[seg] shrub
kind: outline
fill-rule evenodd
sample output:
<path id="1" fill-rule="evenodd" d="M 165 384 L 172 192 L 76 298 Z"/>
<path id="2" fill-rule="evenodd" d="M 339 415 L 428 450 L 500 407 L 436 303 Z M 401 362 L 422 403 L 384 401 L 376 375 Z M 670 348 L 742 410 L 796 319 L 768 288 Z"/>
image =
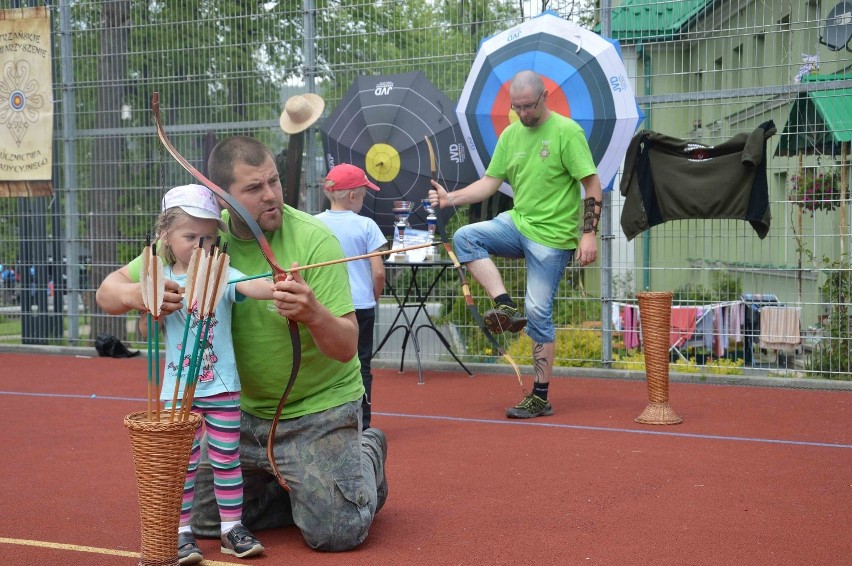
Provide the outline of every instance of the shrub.
<path id="1" fill-rule="evenodd" d="M 673 304 L 695 304 L 699 305 L 709 303 L 713 301 L 713 293 L 709 290 L 699 283 L 688 283 L 683 286 L 675 290 L 673 294 Z"/>
<path id="2" fill-rule="evenodd" d="M 743 375 L 743 359 L 731 360 L 722 358 L 709 361 L 703 365 L 698 365 L 692 357 L 686 361 L 680 360 L 669 365 L 670 372 L 675 373 L 700 374 L 727 375 Z M 614 354 L 613 369 L 618 369 L 634 371 L 645 371 L 645 365 L 644 354 L 640 351 L 634 351 L 626 355 Z"/>
<path id="3" fill-rule="evenodd" d="M 556 346 L 554 358 L 560 361 L 560 366 L 567 367 L 597 367 L 602 356 L 601 332 L 592 330 L 559 329 L 556 333 Z M 532 340 L 516 340 L 508 349 L 509 355 L 520 365 L 532 365 Z M 507 363 L 505 359 L 501 359 L 500 363 Z"/>
<path id="4" fill-rule="evenodd" d="M 832 306 L 822 342 L 816 349 L 806 365 L 806 369 L 814 371 L 819 377 L 829 379 L 849 380 L 852 372 L 852 332 L 850 332 L 850 301 L 852 301 L 852 274 L 844 257 L 840 261 L 829 263 L 826 273 L 826 279 L 821 289 L 823 295 Z"/>

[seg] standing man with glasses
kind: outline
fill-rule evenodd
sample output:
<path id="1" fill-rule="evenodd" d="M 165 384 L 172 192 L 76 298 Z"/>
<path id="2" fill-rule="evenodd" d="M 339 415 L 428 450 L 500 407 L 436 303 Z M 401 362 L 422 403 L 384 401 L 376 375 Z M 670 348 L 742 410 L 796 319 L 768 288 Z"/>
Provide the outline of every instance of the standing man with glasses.
<path id="1" fill-rule="evenodd" d="M 509 89 L 511 108 L 519 118 L 501 133 L 489 165 L 482 178 L 462 189 L 449 193 L 435 181 L 428 195 L 433 206 L 445 207 L 477 203 L 493 195 L 505 180 L 514 188 L 514 207 L 491 220 L 464 226 L 455 232 L 453 243 L 456 255 L 494 301 L 494 307 L 484 315 L 485 326 L 493 333 L 526 331 L 533 342 L 534 389 L 521 402 L 505 411 L 508 418 L 528 418 L 551 415 L 553 410 L 547 396 L 555 355 L 555 329 L 552 316 L 554 299 L 567 264 L 575 258 L 585 267 L 597 259 L 597 228 L 601 211 L 602 189 L 584 131 L 576 122 L 547 108 L 547 92 L 540 76 L 532 71 L 521 71 L 512 79 Z M 525 307 L 528 318 L 523 316 L 508 293 L 500 273 L 492 260 L 491 255 L 525 260 L 527 264 Z"/>

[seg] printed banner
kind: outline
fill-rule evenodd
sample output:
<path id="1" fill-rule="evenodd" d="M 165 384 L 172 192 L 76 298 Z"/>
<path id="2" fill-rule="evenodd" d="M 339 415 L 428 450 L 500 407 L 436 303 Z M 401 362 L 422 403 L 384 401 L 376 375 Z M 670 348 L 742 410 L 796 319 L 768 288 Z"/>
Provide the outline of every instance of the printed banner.
<path id="1" fill-rule="evenodd" d="M 0 196 L 46 196 L 52 194 L 52 152 L 53 114 L 50 15 L 46 7 L 9 9 L 0 11 Z"/>

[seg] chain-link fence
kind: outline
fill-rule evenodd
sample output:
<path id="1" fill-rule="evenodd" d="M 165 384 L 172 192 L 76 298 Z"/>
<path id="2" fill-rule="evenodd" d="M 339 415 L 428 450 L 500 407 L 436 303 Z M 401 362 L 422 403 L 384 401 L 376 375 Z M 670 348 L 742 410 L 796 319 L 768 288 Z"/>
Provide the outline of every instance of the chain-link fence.
<path id="1" fill-rule="evenodd" d="M 104 276 L 138 254 L 151 231 L 165 189 L 192 181 L 161 149 L 152 124 L 151 97 L 158 91 L 167 132 L 181 153 L 202 171 L 214 142 L 236 133 L 257 136 L 274 151 L 289 182 L 287 201 L 313 214 L 325 208 L 320 183 L 327 169 L 317 124 L 304 136 L 300 174 L 286 170 L 291 139 L 277 124 L 284 102 L 294 93 L 315 92 L 324 97 L 328 117 L 358 75 L 420 71 L 454 103 L 460 96 L 481 40 L 548 10 L 617 39 L 644 119 L 641 128 L 704 146 L 715 146 L 772 120 L 777 130 L 762 155 L 771 228 L 762 239 L 747 221 L 709 216 L 661 222 L 627 238 L 619 223 L 626 203 L 618 188 L 607 194 L 599 264 L 568 269 L 557 300 L 557 366 L 641 368 L 634 293 L 642 289 L 674 291 L 673 323 L 681 330 L 671 354 L 678 371 L 734 373 L 766 371 L 841 379 L 850 371 L 849 275 L 847 208 L 852 102 L 849 14 L 835 14 L 835 2 L 713 0 L 581 2 L 387 0 L 383 2 L 306 0 L 262 2 L 213 1 L 163 2 L 57 0 L 46 4 L 51 14 L 54 92 L 53 197 L 0 197 L 0 264 L 4 265 L 0 301 L 0 342 L 90 346 L 97 334 L 110 334 L 135 343 L 134 327 L 125 318 L 105 315 L 94 302 L 94 291 Z M 463 361 L 498 361 L 463 306 L 455 275 L 449 269 L 432 293 L 436 319 Z M 456 213 L 450 228 L 507 207 L 507 197 L 495 197 L 481 206 Z M 523 296 L 524 264 L 503 262 L 508 288 Z M 525 362 L 530 339 L 505 337 L 505 347 Z M 377 330 L 384 330 L 395 304 L 385 296 Z M 446 359 L 446 351 L 423 344 L 427 358 Z M 399 345 L 388 345 L 380 355 L 394 359 L 400 355 Z M 482 309 L 490 303 L 476 284 L 472 289 Z M 2 1 L 0 8 L 14 9 L 35 3 Z M 732 189 L 724 179 L 712 190 Z"/>

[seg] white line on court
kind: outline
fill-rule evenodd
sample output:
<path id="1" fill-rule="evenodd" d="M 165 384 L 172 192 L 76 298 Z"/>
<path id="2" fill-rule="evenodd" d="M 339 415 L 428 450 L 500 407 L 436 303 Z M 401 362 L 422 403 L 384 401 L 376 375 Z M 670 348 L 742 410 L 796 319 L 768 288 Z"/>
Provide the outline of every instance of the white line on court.
<path id="1" fill-rule="evenodd" d="M 83 552 L 133 558 L 138 558 L 141 556 L 139 552 L 134 552 L 112 549 L 51 542 L 0 537 L 0 543 L 24 546 L 38 547 L 77 552 Z M 238 566 L 239 563 L 215 561 L 205 559 L 203 563 L 206 566 Z"/>

